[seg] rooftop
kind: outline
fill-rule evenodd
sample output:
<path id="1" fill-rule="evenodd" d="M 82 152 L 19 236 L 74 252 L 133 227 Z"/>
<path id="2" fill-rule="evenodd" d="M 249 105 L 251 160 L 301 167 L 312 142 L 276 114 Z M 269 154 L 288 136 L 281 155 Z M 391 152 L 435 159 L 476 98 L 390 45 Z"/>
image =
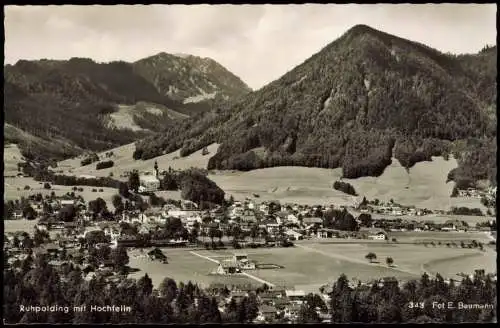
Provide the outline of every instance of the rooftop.
<path id="1" fill-rule="evenodd" d="M 141 175 L 140 177 L 140 181 L 147 182 L 159 182 L 159 181 L 155 176 L 151 175 Z"/>

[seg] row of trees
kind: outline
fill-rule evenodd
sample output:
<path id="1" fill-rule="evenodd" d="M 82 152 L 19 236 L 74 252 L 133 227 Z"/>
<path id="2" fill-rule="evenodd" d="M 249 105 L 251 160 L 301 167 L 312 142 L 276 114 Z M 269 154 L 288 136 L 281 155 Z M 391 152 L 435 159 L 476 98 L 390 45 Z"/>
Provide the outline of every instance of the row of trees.
<path id="1" fill-rule="evenodd" d="M 104 169 L 109 168 L 114 166 L 114 162 L 110 160 L 111 161 L 106 161 L 100 162 L 96 164 L 96 170 Z"/>

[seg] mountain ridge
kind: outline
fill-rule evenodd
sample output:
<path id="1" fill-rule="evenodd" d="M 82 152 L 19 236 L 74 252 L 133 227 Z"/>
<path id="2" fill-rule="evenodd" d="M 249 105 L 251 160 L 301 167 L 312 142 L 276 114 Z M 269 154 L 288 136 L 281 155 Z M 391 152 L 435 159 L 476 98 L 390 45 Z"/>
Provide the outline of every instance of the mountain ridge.
<path id="1" fill-rule="evenodd" d="M 136 71 L 134 64 L 121 61 L 114 61 L 107 63 L 98 63 L 89 58 L 74 57 L 67 60 L 52 60 L 44 59 L 32 61 L 20 60 L 13 65 L 4 65 L 4 107 L 5 119 L 15 130 L 10 128 L 6 132 L 7 138 L 18 140 L 25 157 L 49 158 L 61 159 L 77 155 L 82 149 L 98 151 L 129 143 L 169 128 L 175 121 L 207 111 L 215 103 L 229 100 L 238 95 L 238 88 L 242 88 L 241 93 L 247 92 L 248 88 L 240 79 L 232 75 L 237 83 L 233 88 L 234 93 L 228 93 L 222 98 L 188 102 L 160 93 L 152 83 Z M 67 145 L 64 149 L 46 147 L 46 143 L 55 138 Z M 30 140 L 21 140 L 30 135 L 41 142 L 43 147 L 26 147 Z M 202 83 L 211 79 L 210 72 L 203 76 L 199 76 L 198 80 Z M 187 67 L 194 71 L 200 63 L 191 61 Z M 176 71 L 172 70 L 171 75 L 175 76 Z M 226 70 L 225 74 L 233 74 Z M 39 120 L 31 120 L 36 116 Z"/>
<path id="2" fill-rule="evenodd" d="M 496 112 L 491 110 L 496 101 L 496 64 L 491 59 L 496 53 L 496 48 L 486 54 L 456 56 L 442 53 L 427 46 L 382 32 L 364 25 L 357 25 L 281 77 L 227 106 L 221 106 L 197 119 L 187 121 L 155 140 L 147 139 L 137 142 L 135 158 L 151 158 L 157 153 L 154 149 L 166 151 L 182 148 L 181 155 L 187 155 L 211 143 L 221 143 L 217 153 L 209 160 L 209 169 L 229 169 L 250 170 L 259 168 L 288 165 L 313 166 L 328 168 L 342 167 L 345 177 L 379 176 L 390 163 L 392 153 L 406 168 L 429 158 L 455 153 L 465 171 L 454 178 L 469 182 L 482 178 L 496 179 L 496 156 L 489 145 L 496 141 L 496 125 L 491 122 L 493 115 L 496 121 Z M 460 156 L 464 153 L 486 152 L 480 155 L 487 172 L 475 173 L 467 164 L 473 156 Z M 475 139 L 482 145 L 479 150 L 472 147 Z M 489 92 L 481 93 L 485 86 Z"/>

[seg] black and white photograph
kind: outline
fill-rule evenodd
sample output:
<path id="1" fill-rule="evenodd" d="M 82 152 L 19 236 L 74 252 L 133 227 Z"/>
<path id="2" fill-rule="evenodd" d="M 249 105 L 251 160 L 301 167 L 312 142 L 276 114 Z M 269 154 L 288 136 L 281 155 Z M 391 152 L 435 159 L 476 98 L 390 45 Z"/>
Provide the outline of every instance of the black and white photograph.
<path id="1" fill-rule="evenodd" d="M 497 161 L 497 4 L 318 4 L 4 5 L 4 17 L 3 306 L 3 324 L 247 324 L 426 324 L 497 323 Z"/>

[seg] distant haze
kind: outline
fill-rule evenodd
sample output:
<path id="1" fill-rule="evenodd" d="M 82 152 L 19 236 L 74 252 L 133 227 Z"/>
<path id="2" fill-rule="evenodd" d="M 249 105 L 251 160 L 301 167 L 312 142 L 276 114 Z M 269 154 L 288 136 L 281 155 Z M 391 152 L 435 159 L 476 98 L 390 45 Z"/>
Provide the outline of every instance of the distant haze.
<path id="1" fill-rule="evenodd" d="M 88 57 L 101 62 L 116 60 L 133 61 L 162 52 L 191 54 L 216 60 L 237 75 L 253 89 L 257 89 L 279 77 L 337 38 L 356 24 L 365 24 L 382 31 L 425 44 L 444 52 L 461 53 L 477 53 L 485 44 L 496 44 L 496 4 L 416 4 L 338 5 L 307 4 L 303 5 L 178 5 L 54 6 L 5 6 L 5 63 L 13 64 L 20 59 L 68 59 L 72 57 Z"/>

